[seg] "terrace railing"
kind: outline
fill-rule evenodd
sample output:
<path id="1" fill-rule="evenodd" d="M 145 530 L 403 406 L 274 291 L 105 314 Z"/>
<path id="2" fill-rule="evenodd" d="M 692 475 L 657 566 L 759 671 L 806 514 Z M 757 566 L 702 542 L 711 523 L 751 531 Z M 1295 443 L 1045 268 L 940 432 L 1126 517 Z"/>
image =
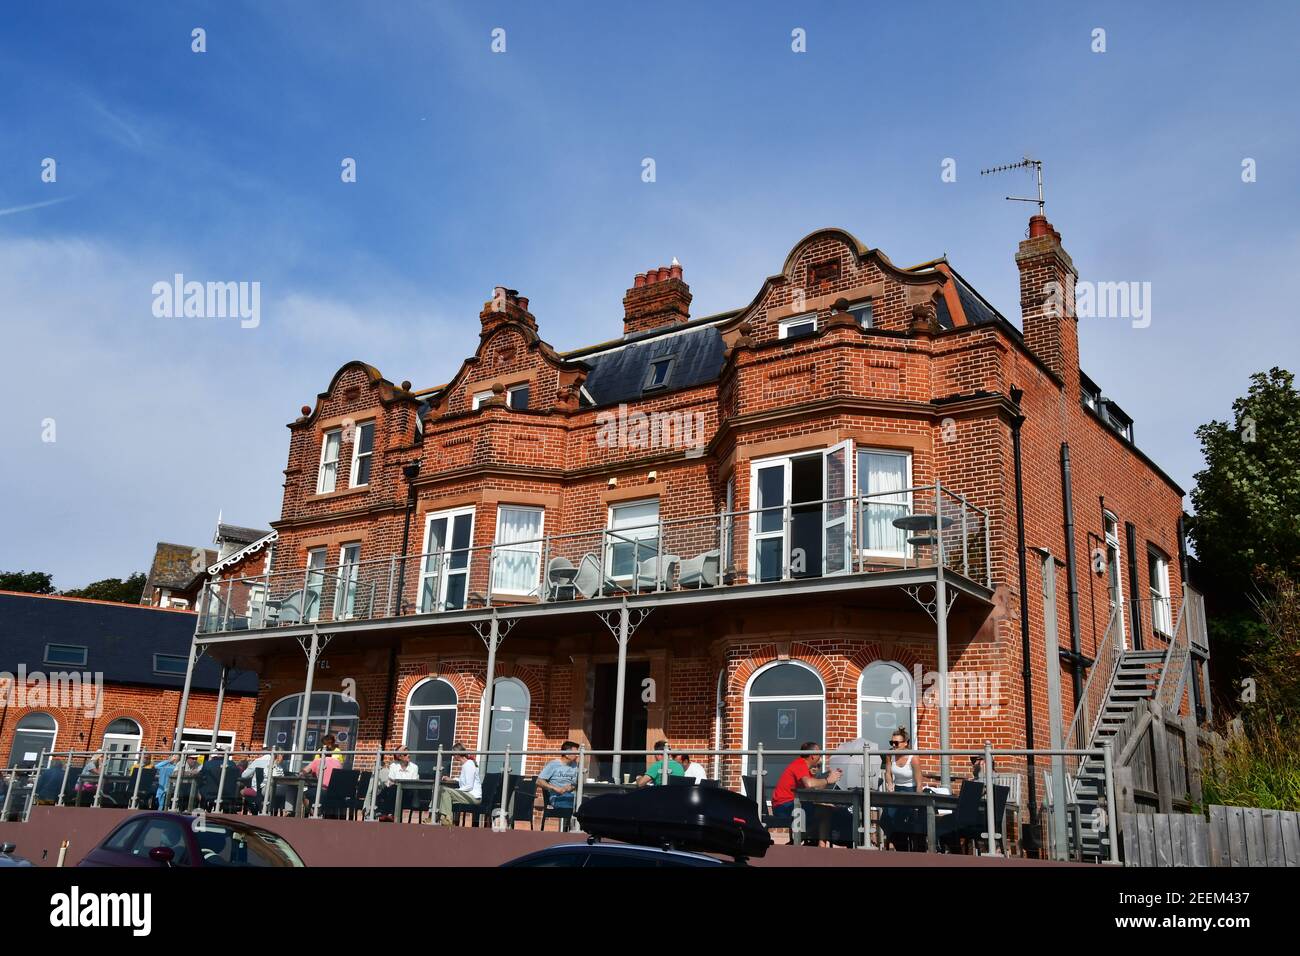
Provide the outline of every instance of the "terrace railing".
<path id="1" fill-rule="evenodd" d="M 364 821 L 376 821 L 380 810 L 378 770 L 394 752 L 382 749 L 331 751 L 347 769 L 369 772 L 365 784 L 349 795 L 330 794 L 321 774 L 303 775 L 299 769 L 320 755 L 320 750 L 221 751 L 224 758 L 215 780 L 193 771 L 172 771 L 158 808 L 182 812 L 251 810 L 263 816 L 278 811 L 317 818 L 332 805 L 352 810 Z M 34 766 L 1 770 L 6 782 L 2 820 L 29 819 L 39 789 L 57 806 L 148 808 L 160 795 L 143 791 L 136 768 L 154 765 L 149 758 L 169 759 L 178 765 L 213 755 L 187 747 L 180 751 L 136 751 L 129 772 L 80 778 L 93 787 L 77 788 L 76 770 L 95 754 L 91 751 L 43 752 Z M 865 744 L 861 751 L 769 749 L 759 745 L 755 748 L 691 749 L 689 754 L 711 769 L 705 779 L 742 792 L 754 800 L 761 820 L 767 817 L 771 790 L 782 769 L 796 757 L 849 774 L 856 761 L 858 846 L 871 849 L 872 792 L 882 789 L 878 766 L 885 755 Z M 599 757 L 641 758 L 647 765 L 664 757 L 656 784 L 669 783 L 669 760 L 683 749 L 592 749 L 580 746 L 576 752 L 542 748 L 481 750 L 474 753 L 480 764 L 497 767 L 502 778 L 496 805 L 485 808 L 494 826 L 507 826 L 520 808 L 511 807 L 512 779 L 534 776 L 552 759 L 565 755 L 577 758 L 574 810 L 590 795 L 635 786 L 632 773 L 624 781 L 594 780 Z M 1116 806 L 1113 764 L 1110 745 L 1087 749 L 999 749 L 986 742 L 982 748 L 890 751 L 895 756 L 914 756 L 934 767 L 941 757 L 984 757 L 983 782 L 1001 785 L 1022 772 L 1029 758 L 1079 760 L 1094 759 L 1103 767 L 1103 795 L 1093 799 L 1103 807 Z M 418 792 L 414 810 L 437 808 L 445 777 L 453 776 L 453 751 L 441 748 L 433 751 L 407 750 L 417 768 L 418 777 L 394 782 L 393 786 Z M 987 821 L 980 840 L 993 856 L 1007 853 L 1002 835 L 1009 821 L 995 819 L 993 802 L 983 800 Z M 263 773 L 263 788 L 250 795 L 242 793 L 257 777 L 230 784 L 240 758 L 272 764 L 282 772 Z M 1106 861 L 1119 863 L 1115 814 L 1093 813 L 1093 823 L 1107 844 Z M 1013 819 L 1023 826 L 1027 806 L 1015 805 Z M 396 793 L 393 808 L 412 808 Z M 44 789 L 37 779 L 51 773 L 51 786 Z M 1078 811 L 1072 796 L 1062 812 Z"/>
<path id="2" fill-rule="evenodd" d="M 637 527 L 603 528 L 493 544 L 466 542 L 415 554 L 298 568 L 211 582 L 201 602 L 199 633 L 252 630 L 301 624 L 433 614 L 464 609 L 710 588 L 841 575 L 938 564 L 992 588 L 990 512 L 937 485 L 676 518 L 667 518 Z"/>

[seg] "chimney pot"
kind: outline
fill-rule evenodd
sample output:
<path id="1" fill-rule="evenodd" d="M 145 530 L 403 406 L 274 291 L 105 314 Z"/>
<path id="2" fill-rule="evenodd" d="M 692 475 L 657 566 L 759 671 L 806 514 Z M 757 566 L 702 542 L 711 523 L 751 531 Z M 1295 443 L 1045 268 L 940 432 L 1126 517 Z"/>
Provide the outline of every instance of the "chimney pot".
<path id="1" fill-rule="evenodd" d="M 1029 225 L 1029 238 L 1037 238 L 1043 236 L 1054 234 L 1054 229 L 1048 221 L 1046 217 L 1042 215 L 1035 215 L 1030 218 Z"/>
<path id="2" fill-rule="evenodd" d="M 683 271 L 682 266 L 678 263 L 675 262 L 670 268 L 670 274 L 672 278 L 679 279 L 683 278 Z"/>
<path id="3" fill-rule="evenodd" d="M 518 304 L 523 311 L 528 311 L 529 298 L 520 296 L 517 300 Z"/>
<path id="4" fill-rule="evenodd" d="M 641 288 L 647 284 L 647 277 L 645 273 L 639 273 L 635 275 L 633 288 Z"/>

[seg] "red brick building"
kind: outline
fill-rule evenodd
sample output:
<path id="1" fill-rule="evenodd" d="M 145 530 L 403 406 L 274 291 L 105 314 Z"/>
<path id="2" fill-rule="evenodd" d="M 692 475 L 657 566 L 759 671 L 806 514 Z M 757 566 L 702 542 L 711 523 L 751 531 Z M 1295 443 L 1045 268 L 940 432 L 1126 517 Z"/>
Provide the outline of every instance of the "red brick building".
<path id="1" fill-rule="evenodd" d="M 862 736 L 884 746 L 893 726 L 910 726 L 920 747 L 1026 747 L 1028 702 L 1035 745 L 1050 745 L 1051 660 L 1063 654 L 1059 712 L 1067 725 L 1090 667 L 1108 666 L 1120 649 L 1165 649 L 1180 617 L 1183 491 L 1133 444 L 1131 423 L 1078 369 L 1078 320 L 1053 311 L 1050 284 L 1072 291 L 1076 272 L 1053 227 L 1037 216 L 1018 251 L 1023 332 L 1000 314 L 944 259 L 904 269 L 842 230 L 825 229 L 800 240 L 746 306 L 695 320 L 679 264 L 639 273 L 625 297 L 622 337 L 562 354 L 547 344 L 526 298 L 501 287 L 480 312 L 480 344 L 447 384 L 418 390 L 361 362 L 347 363 L 290 426 L 290 445 L 273 561 L 263 552 L 220 570 L 199 638 L 213 656 L 260 671 L 254 737 L 291 744 L 314 631 L 319 640 L 313 690 L 347 695 L 321 699 L 307 740 L 332 727 L 358 748 L 450 745 L 554 747 L 567 738 L 598 748 L 646 746 L 663 737 L 685 748 L 793 748 L 806 739 L 834 745 Z M 1014 433 L 1021 433 L 1027 594 L 1021 594 Z M 935 671 L 949 673 L 949 707 L 919 701 L 913 680 Z M 481 732 L 488 672 L 493 674 L 491 734 Z M 1204 673 L 1198 666 L 1187 683 L 1199 700 Z M 1028 617 L 1029 667 L 1024 669 L 1022 614 Z M 621 727 L 616 705 L 620 672 L 625 688 Z M 620 666 L 620 626 L 630 632 Z M 734 781 L 735 761 L 716 769 Z"/>
<path id="2" fill-rule="evenodd" d="M 104 750 L 107 754 L 172 749 L 196 620 L 196 612 L 66 597 L 0 592 L 0 754 L 6 767 L 33 767 L 43 753 Z M 210 742 L 216 715 L 220 666 L 204 658 L 194 672 L 184 727 L 184 741 L 197 746 Z M 250 739 L 257 683 L 255 674 L 228 674 L 217 742 L 229 746 L 246 746 Z"/>

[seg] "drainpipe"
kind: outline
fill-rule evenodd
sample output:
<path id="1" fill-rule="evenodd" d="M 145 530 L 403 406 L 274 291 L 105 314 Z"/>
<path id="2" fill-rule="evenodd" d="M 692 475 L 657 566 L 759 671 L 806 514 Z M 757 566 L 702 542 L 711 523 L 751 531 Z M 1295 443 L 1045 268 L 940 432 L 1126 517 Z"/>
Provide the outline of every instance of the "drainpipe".
<path id="1" fill-rule="evenodd" d="M 395 698 L 397 675 L 397 648 L 395 644 L 390 650 L 388 673 L 388 688 L 385 700 L 385 714 L 382 735 L 380 741 L 381 750 L 386 748 L 392 731 L 392 720 L 396 702 Z"/>
<path id="2" fill-rule="evenodd" d="M 1063 442 L 1060 451 L 1061 465 L 1068 600 L 1071 649 L 1070 655 L 1072 688 L 1074 704 L 1077 710 L 1082 694 L 1082 670 L 1093 663 L 1082 655 L 1079 618 L 1079 601 L 1076 563 L 1070 456 L 1068 442 Z"/>
<path id="3" fill-rule="evenodd" d="M 1028 610 L 1027 558 L 1025 532 L 1022 460 L 1021 429 L 1025 419 L 1020 406 L 1024 391 L 1012 386 L 1009 395 L 1018 412 L 1011 420 L 1013 452 L 1016 517 L 1018 580 L 1020 599 L 1020 620 L 1022 652 L 1022 677 L 1025 706 L 1025 727 L 1026 749 L 1035 749 L 1030 626 Z M 1035 762 L 1032 754 L 1027 757 L 1028 802 L 1030 817 L 1030 832 L 1036 842 L 1039 828 Z"/>

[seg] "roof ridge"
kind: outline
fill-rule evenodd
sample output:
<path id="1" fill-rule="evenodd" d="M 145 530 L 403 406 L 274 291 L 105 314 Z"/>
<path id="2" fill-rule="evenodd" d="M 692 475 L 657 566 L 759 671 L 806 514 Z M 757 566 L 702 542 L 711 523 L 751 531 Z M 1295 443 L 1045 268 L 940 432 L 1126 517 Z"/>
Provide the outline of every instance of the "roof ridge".
<path id="1" fill-rule="evenodd" d="M 58 594 L 40 594 L 0 589 L 0 596 L 10 596 L 48 599 L 110 606 L 134 609 L 192 614 L 197 613 L 190 609 L 166 607 L 87 598 L 77 596 Z"/>

